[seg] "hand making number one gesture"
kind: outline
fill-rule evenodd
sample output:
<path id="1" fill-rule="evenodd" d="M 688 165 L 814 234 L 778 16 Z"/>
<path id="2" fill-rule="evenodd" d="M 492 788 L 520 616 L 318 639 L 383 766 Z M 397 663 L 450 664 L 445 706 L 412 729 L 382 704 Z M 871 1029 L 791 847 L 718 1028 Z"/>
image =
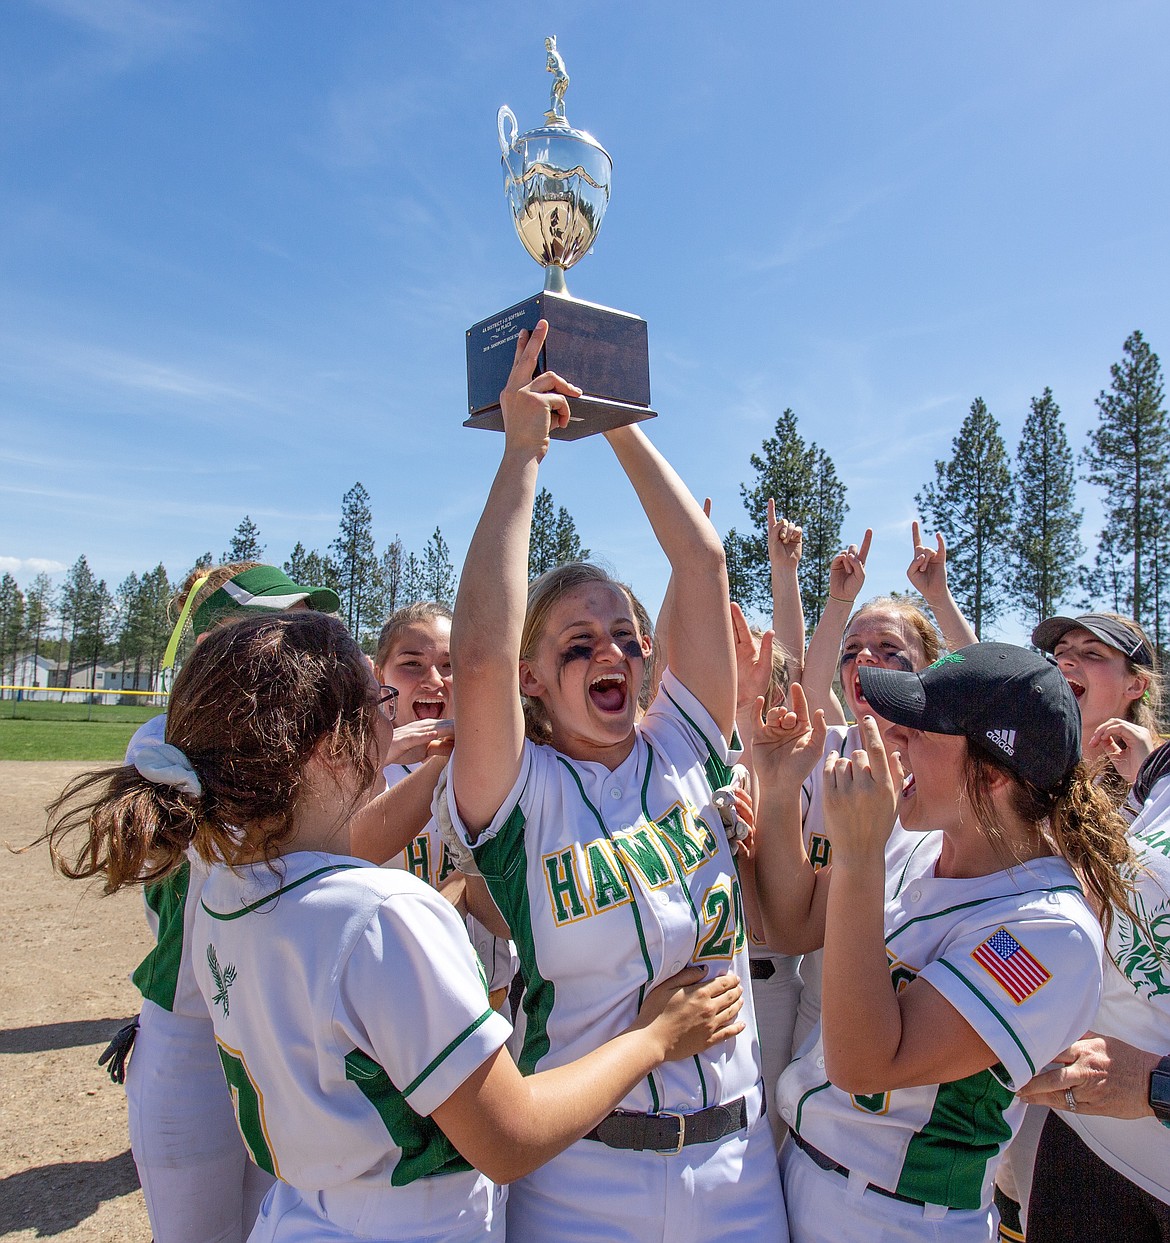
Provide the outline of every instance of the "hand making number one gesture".
<path id="1" fill-rule="evenodd" d="M 501 394 L 501 406 L 508 443 L 518 448 L 525 447 L 536 450 L 540 461 L 548 449 L 551 430 L 565 428 L 571 419 L 567 397 L 581 395 L 582 389 L 549 370 L 533 376 L 549 329 L 547 321 L 541 319 L 531 332 L 522 329 L 517 339 L 514 363 L 505 388 Z"/>
<path id="2" fill-rule="evenodd" d="M 860 545 L 852 544 L 833 558 L 830 569 L 830 581 L 829 592 L 830 598 L 842 603 L 852 604 L 860 592 L 865 580 L 865 566 L 872 541 L 873 531 L 867 528 Z"/>
<path id="3" fill-rule="evenodd" d="M 860 723 L 861 738 L 865 745 L 847 757 L 833 751 L 826 759 L 824 769 L 824 794 L 825 822 L 833 842 L 834 860 L 841 860 L 882 853 L 897 816 L 897 807 L 905 776 L 898 752 L 887 752 L 874 717 L 865 716 Z"/>

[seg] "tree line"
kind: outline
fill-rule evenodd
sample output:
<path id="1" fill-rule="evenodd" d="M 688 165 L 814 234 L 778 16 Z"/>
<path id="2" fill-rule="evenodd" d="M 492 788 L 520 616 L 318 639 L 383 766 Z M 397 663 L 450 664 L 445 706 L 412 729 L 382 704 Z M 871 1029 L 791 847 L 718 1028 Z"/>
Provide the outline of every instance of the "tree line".
<path id="1" fill-rule="evenodd" d="M 12 573 L 0 575 L 0 682 L 15 683 L 22 660 L 42 656 L 62 666 L 60 684 L 69 686 L 74 674 L 116 661 L 133 670 L 135 686 L 154 686 L 175 619 L 167 607 L 190 571 L 171 581 L 163 564 L 141 574 L 133 572 L 113 591 L 94 574 L 85 555 L 81 555 L 57 587 L 46 573 L 37 574 L 23 591 Z M 324 550 L 309 550 L 298 540 L 281 566 L 293 581 L 305 586 L 329 586 L 339 593 L 341 619 L 372 655 L 382 623 L 394 610 L 419 600 L 454 601 L 458 578 L 447 542 L 438 525 L 420 552 L 408 550 L 398 534 L 379 552 L 373 534 L 373 518 L 368 490 L 359 482 L 345 493 L 337 535 Z M 529 568 L 533 576 L 562 562 L 587 558 L 571 515 L 543 487 L 536 497 Z M 258 525 L 245 514 L 218 559 L 209 550 L 196 559 L 193 571 L 222 562 L 269 561 Z M 191 646 L 189 637 L 179 657 Z"/>
<path id="2" fill-rule="evenodd" d="M 1110 385 L 1095 398 L 1098 418 L 1078 456 L 1074 453 L 1051 388 L 1032 398 L 1012 462 L 997 421 L 980 396 L 974 399 L 946 457 L 914 497 L 921 517 L 946 538 L 951 590 L 978 635 L 1009 614 L 1032 626 L 1062 607 L 1104 607 L 1136 618 L 1162 652 L 1166 651 L 1170 585 L 1163 582 L 1161 550 L 1170 550 L 1170 437 L 1159 358 L 1137 330 L 1124 342 L 1122 359 L 1110 368 Z M 132 574 L 111 593 L 81 556 L 58 589 L 41 573 L 22 591 L 11 573 L 0 577 L 0 679 L 14 672 L 17 654 L 51 651 L 69 674 L 104 660 L 126 661 L 154 676 L 170 633 L 166 602 L 176 587 L 161 564 L 141 575 Z M 795 412 L 786 408 L 750 463 L 755 478 L 739 487 L 752 529 L 728 531 L 724 540 L 732 596 L 748 609 L 771 611 L 766 512 L 769 497 L 775 500 L 777 513 L 804 527 L 799 578 L 807 623 L 815 626 L 828 595 L 829 565 L 841 546 L 847 490 L 827 449 L 802 438 Z M 458 581 L 451 551 L 438 525 L 420 552 L 408 550 L 397 535 L 380 551 L 375 543 L 369 493 L 359 482 L 344 495 L 337 536 L 321 551 L 296 543 L 282 567 L 297 583 L 332 586 L 339 594 L 343 620 L 369 651 L 388 613 L 418 599 L 453 601 Z M 529 569 L 532 576 L 560 563 L 588 557 L 571 515 L 542 487 L 535 502 Z M 1083 561 L 1082 509 L 1077 506 L 1078 463 L 1081 481 L 1101 490 L 1104 518 L 1090 562 Z M 220 560 L 266 560 L 258 526 L 245 514 Z M 210 550 L 197 560 L 197 567 L 215 563 Z"/>
<path id="3" fill-rule="evenodd" d="M 1033 626 L 1062 607 L 1104 608 L 1136 618 L 1162 652 L 1166 651 L 1170 585 L 1162 582 L 1161 551 L 1170 549 L 1170 437 L 1159 358 L 1137 330 L 1124 343 L 1122 360 L 1110 367 L 1111 384 L 1096 397 L 1098 419 L 1078 457 L 1070 445 L 1060 409 L 1050 387 L 1032 399 L 1012 463 L 998 423 L 980 396 L 973 400 L 946 459 L 935 461 L 932 476 L 915 495 L 915 504 L 925 522 L 942 533 L 948 544 L 948 574 L 952 592 L 978 635 L 1009 614 Z M 847 491 L 826 451 L 801 437 L 794 412 L 785 409 L 759 454 L 752 454 L 755 482 L 741 484 L 741 496 L 755 528 L 745 535 L 732 528 L 724 539 L 733 596 L 752 609 L 771 610 L 765 504 L 773 496 L 777 513 L 804 527 L 804 551 L 798 574 L 808 623 L 815 626 L 828 594 L 828 566 L 840 547 Z M 1105 520 L 1089 563 L 1083 562 L 1082 509 L 1077 506 L 1077 464 L 1082 481 L 1101 489 Z"/>

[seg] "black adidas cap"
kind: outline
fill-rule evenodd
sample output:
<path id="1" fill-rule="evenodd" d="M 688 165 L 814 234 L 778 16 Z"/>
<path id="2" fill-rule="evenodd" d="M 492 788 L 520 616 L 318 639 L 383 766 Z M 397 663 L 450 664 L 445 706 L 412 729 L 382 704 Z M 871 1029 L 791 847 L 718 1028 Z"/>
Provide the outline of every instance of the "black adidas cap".
<path id="1" fill-rule="evenodd" d="M 1081 718 L 1074 694 L 1051 658 L 1014 645 L 988 642 L 973 645 L 942 657 L 920 674 L 865 666 L 859 669 L 862 694 L 875 712 L 894 723 L 929 732 L 964 736 L 1018 777 L 1045 792 L 1058 791 L 1081 756 Z"/>

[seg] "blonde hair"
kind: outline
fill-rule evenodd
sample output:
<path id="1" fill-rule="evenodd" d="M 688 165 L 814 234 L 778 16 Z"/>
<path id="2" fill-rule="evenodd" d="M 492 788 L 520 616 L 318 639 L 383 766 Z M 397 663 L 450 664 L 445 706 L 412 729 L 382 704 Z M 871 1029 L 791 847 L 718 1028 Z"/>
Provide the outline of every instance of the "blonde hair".
<path id="1" fill-rule="evenodd" d="M 640 639 L 646 632 L 644 627 L 649 621 L 649 615 L 628 587 L 594 564 L 586 562 L 568 562 L 545 572 L 529 583 L 526 611 L 521 635 L 520 658 L 527 660 L 533 659 L 553 609 L 565 595 L 582 586 L 600 584 L 616 589 L 626 598 Z M 522 696 L 526 737 L 537 743 L 551 743 L 552 730 L 546 709 L 539 699 Z"/>

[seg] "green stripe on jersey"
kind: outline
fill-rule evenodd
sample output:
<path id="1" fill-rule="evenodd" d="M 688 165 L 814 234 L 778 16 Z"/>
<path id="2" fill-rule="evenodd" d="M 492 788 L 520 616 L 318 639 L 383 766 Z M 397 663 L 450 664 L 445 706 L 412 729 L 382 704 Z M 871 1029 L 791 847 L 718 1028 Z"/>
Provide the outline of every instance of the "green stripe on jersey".
<path id="1" fill-rule="evenodd" d="M 418 1114 L 407 1103 L 403 1094 L 394 1085 L 382 1066 L 358 1049 L 345 1056 L 346 1079 L 354 1083 L 376 1110 L 401 1155 L 391 1174 L 392 1186 L 404 1186 L 421 1178 L 467 1171 L 471 1168 L 432 1119 Z"/>
<path id="2" fill-rule="evenodd" d="M 145 886 L 145 901 L 158 920 L 157 943 L 133 974 L 132 981 L 144 998 L 169 1011 L 173 1010 L 184 937 L 184 914 L 190 880 L 190 864 L 185 858 L 180 866 L 163 880 Z"/>
<path id="3" fill-rule="evenodd" d="M 731 769 L 723 759 L 715 752 L 702 729 L 695 722 L 667 692 L 663 692 L 683 718 L 691 727 L 706 748 L 708 753 L 704 766 L 707 778 L 713 790 L 729 784 L 731 777 Z"/>
<path id="4" fill-rule="evenodd" d="M 408 1096 L 414 1092 L 447 1057 L 469 1036 L 495 1013 L 489 1006 L 482 1014 L 460 1033 L 442 1050 L 431 1061 L 404 1090 L 404 1095 Z"/>
<path id="5" fill-rule="evenodd" d="M 996 1019 L 1012 1039 L 1019 1049 L 1029 1068 L 1032 1076 L 1036 1075 L 1036 1068 L 1027 1050 L 1009 1022 L 989 1000 L 978 990 L 951 964 L 945 958 L 937 959 L 938 963 L 951 972 L 986 1008 Z M 1006 1070 L 1004 1070 L 1004 1080 L 1008 1078 Z"/>
<path id="6" fill-rule="evenodd" d="M 887 947 L 908 929 L 919 923 L 947 917 L 964 910 L 971 909 L 990 903 L 1000 902 L 1003 898 L 1003 894 L 992 894 L 983 898 L 975 899 L 933 912 L 910 918 L 886 938 Z M 1020 891 L 1012 897 L 1022 900 L 1034 894 L 1047 894 L 1064 892 L 1081 894 L 1080 887 L 1073 885 L 1061 885 Z"/>
<path id="7" fill-rule="evenodd" d="M 523 1003 L 527 1021 L 523 1048 L 517 1063 L 522 1074 L 531 1074 L 539 1060 L 548 1053 L 550 1046 L 546 1025 L 555 1003 L 555 985 L 540 974 L 537 964 L 529 894 L 527 886 L 527 856 L 524 830 L 525 818 L 518 805 L 510 814 L 498 833 L 472 848 L 475 860 L 491 895 L 512 933 L 525 987 Z"/>
<path id="8" fill-rule="evenodd" d="M 212 918 L 222 921 L 231 921 L 253 912 L 273 901 L 283 894 L 291 892 L 321 875 L 337 871 L 355 868 L 357 864 L 331 864 L 315 870 L 287 885 L 278 888 L 264 897 L 235 911 L 229 912 L 219 912 L 212 910 L 202 899 L 200 904 L 203 910 Z"/>
<path id="9" fill-rule="evenodd" d="M 972 1210 L 981 1208 L 983 1187 L 989 1163 L 998 1160 L 1002 1146 L 1011 1138 L 1011 1130 L 1002 1116 L 1014 1097 L 990 1071 L 985 1071 L 938 1087 L 930 1118 L 909 1143 L 895 1191 L 927 1203 L 947 1205 L 953 1209 Z"/>

